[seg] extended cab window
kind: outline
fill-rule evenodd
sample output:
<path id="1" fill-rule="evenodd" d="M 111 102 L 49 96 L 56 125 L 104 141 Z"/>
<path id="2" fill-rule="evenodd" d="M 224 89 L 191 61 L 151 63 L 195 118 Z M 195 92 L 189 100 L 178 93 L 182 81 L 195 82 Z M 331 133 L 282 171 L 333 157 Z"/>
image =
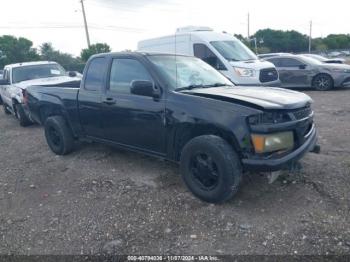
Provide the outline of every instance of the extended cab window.
<path id="1" fill-rule="evenodd" d="M 206 45 L 202 44 L 194 44 L 194 56 L 199 58 L 201 59 L 213 67 L 218 70 L 227 70 L 226 68 L 219 59 Z"/>
<path id="2" fill-rule="evenodd" d="M 143 65 L 139 61 L 132 59 L 126 59 L 114 59 L 112 63 L 109 87 L 110 91 L 121 93 L 130 93 L 131 82 L 135 80 L 147 80 L 152 81 L 151 77 Z"/>
<path id="3" fill-rule="evenodd" d="M 87 90 L 92 91 L 98 91 L 102 89 L 104 83 L 105 75 L 107 67 L 107 59 L 102 57 L 97 57 L 99 58 L 94 58 L 90 63 L 86 73 L 85 86 L 83 87 Z"/>

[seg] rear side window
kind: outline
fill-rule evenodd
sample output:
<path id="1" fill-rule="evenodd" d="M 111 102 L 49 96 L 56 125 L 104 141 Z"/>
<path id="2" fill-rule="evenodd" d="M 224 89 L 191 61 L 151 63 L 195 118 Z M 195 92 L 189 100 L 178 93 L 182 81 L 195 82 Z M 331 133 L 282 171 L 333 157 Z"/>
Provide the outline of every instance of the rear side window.
<path id="1" fill-rule="evenodd" d="M 302 63 L 299 61 L 295 59 L 289 58 L 281 58 L 279 63 L 280 65 L 278 66 L 283 67 L 297 67 L 301 65 Z"/>
<path id="2" fill-rule="evenodd" d="M 107 59 L 102 57 L 98 57 L 100 58 L 94 58 L 89 64 L 89 66 L 86 73 L 85 84 L 84 88 L 87 90 L 92 91 L 97 91 L 102 90 L 103 84 L 104 86 L 104 82 L 107 66 Z"/>
<path id="3" fill-rule="evenodd" d="M 110 77 L 110 81 L 109 85 L 110 91 L 121 93 L 125 93 L 129 94 L 130 92 L 131 82 L 135 80 L 144 80 L 153 81 L 150 75 L 146 69 L 139 61 L 132 59 L 122 59 L 114 59 L 112 64 Z"/>
<path id="4" fill-rule="evenodd" d="M 226 68 L 218 58 L 206 45 L 202 44 L 194 44 L 194 56 L 199 58 L 201 59 L 213 67 L 218 70 L 227 70 Z"/>

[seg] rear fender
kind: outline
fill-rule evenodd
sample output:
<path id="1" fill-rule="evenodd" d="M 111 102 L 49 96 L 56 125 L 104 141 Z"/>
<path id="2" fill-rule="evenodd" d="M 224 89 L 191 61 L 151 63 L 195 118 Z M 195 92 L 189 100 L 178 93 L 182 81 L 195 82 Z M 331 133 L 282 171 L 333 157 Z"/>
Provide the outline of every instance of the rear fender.
<path id="1" fill-rule="evenodd" d="M 73 131 L 71 120 L 70 120 L 68 112 L 67 112 L 64 107 L 61 103 L 59 103 L 54 104 L 45 104 L 41 106 L 39 110 L 40 114 L 40 123 L 44 126 L 46 121 L 49 117 L 54 116 L 63 116 L 67 123 L 74 137 L 75 136 L 76 137 L 77 136 L 76 132 Z"/>

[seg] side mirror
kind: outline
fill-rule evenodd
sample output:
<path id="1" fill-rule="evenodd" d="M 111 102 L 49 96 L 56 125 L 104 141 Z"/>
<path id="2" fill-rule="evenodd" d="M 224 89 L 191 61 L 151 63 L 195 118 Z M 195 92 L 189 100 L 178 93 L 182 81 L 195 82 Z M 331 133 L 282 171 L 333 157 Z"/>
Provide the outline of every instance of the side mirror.
<path id="1" fill-rule="evenodd" d="M 131 90 L 130 90 L 132 94 L 138 95 L 151 97 L 158 98 L 160 97 L 160 92 L 159 88 L 156 87 L 152 81 L 144 80 L 135 80 L 131 82 Z"/>
<path id="2" fill-rule="evenodd" d="M 69 77 L 76 77 L 77 75 L 78 74 L 74 71 L 69 71 L 68 74 Z"/>
<path id="3" fill-rule="evenodd" d="M 10 84 L 9 80 L 5 79 L 0 79 L 0 85 L 10 85 Z"/>
<path id="4" fill-rule="evenodd" d="M 299 64 L 299 69 L 306 69 L 306 65 L 304 64 L 300 65 Z"/>

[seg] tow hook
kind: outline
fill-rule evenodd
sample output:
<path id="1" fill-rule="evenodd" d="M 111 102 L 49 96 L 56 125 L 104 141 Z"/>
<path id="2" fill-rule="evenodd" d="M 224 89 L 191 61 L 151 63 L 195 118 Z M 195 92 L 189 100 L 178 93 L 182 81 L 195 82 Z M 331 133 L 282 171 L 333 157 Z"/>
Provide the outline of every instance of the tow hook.
<path id="1" fill-rule="evenodd" d="M 310 152 L 318 154 L 320 154 L 321 150 L 321 146 L 317 144 L 316 144 L 312 150 Z"/>

